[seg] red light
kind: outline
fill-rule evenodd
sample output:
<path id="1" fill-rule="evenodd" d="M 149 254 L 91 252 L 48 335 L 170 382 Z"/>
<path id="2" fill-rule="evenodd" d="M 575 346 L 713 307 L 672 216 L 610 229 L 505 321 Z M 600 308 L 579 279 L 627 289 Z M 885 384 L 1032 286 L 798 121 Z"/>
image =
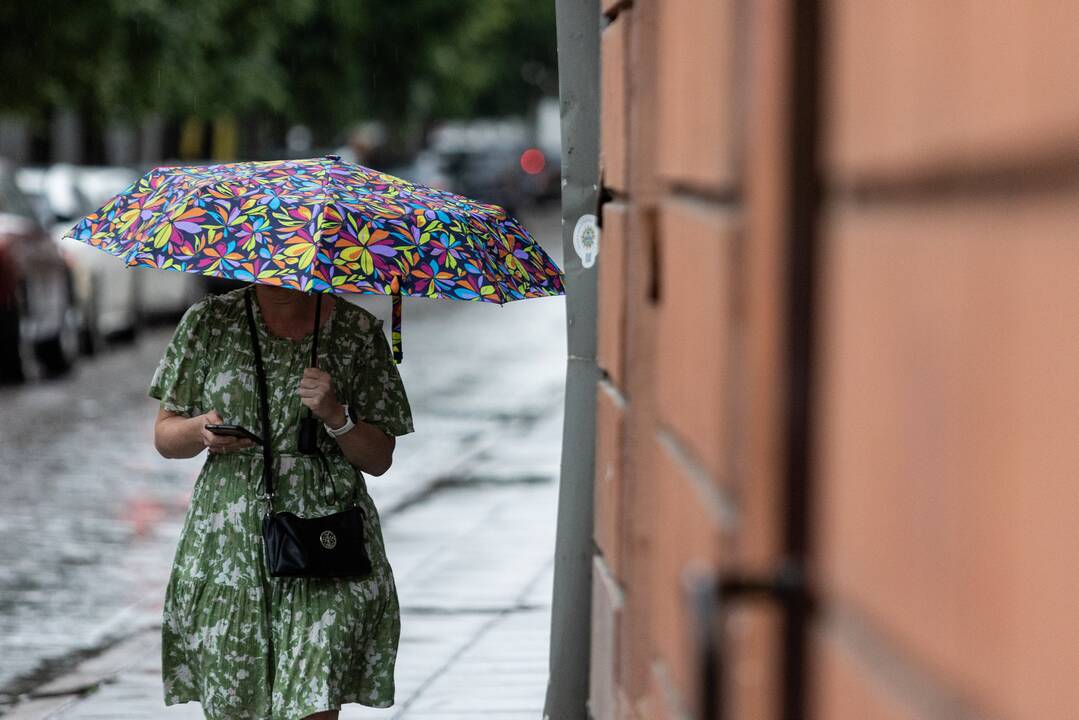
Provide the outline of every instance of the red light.
<path id="1" fill-rule="evenodd" d="M 523 152 L 520 158 L 520 167 L 527 173 L 533 175 L 541 173 L 545 166 L 545 156 L 539 149 L 531 148 Z"/>

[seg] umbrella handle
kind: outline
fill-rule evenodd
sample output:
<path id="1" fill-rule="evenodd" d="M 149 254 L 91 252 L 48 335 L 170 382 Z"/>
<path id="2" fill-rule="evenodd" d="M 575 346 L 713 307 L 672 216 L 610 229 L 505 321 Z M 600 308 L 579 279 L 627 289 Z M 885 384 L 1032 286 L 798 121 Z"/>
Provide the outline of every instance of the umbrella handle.
<path id="1" fill-rule="evenodd" d="M 306 416 L 301 419 L 297 444 L 299 452 L 303 454 L 314 455 L 317 451 L 318 420 L 313 416 L 313 410 L 308 406 Z M 310 367 L 318 368 L 318 344 L 320 325 L 320 314 L 322 293 L 317 293 L 316 300 L 314 327 L 312 340 L 311 361 Z"/>
<path id="2" fill-rule="evenodd" d="M 391 319 L 391 330 L 393 357 L 394 364 L 400 364 L 402 357 L 401 328 L 401 309 L 402 303 L 399 288 L 395 287 L 392 296 Z"/>
<path id="3" fill-rule="evenodd" d="M 312 342 L 311 357 L 311 363 L 310 367 L 318 368 L 318 348 L 320 325 L 320 314 L 322 293 L 317 293 L 316 298 L 314 326 Z"/>

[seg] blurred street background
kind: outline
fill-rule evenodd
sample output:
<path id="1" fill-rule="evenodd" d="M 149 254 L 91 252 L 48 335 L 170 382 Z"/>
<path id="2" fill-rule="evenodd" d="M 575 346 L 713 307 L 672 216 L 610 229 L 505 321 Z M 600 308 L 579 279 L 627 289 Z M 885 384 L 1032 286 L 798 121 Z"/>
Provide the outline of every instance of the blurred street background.
<path id="1" fill-rule="evenodd" d="M 398 8 L 375 2 L 327 3 L 282 1 L 256 5 L 235 0 L 203 0 L 178 7 L 165 3 L 81 4 L 46 14 L 38 4 L 19 0 L 0 7 L 0 24 L 11 31 L 0 50 L 0 68 L 10 80 L 0 98 L 0 344 L 7 349 L 0 358 L 0 383 L 57 376 L 111 340 L 130 340 L 153 319 L 176 317 L 203 292 L 227 289 L 228 285 L 185 274 L 125 269 L 119 261 L 77 240 L 60 238 L 81 216 L 101 205 L 157 165 L 314 157 L 332 153 L 400 177 L 500 205 L 513 214 L 532 206 L 557 202 L 560 189 L 560 148 L 553 4 L 517 0 L 421 1 Z"/>
<path id="2" fill-rule="evenodd" d="M 20 0 L 0 6 L 0 69 L 8 80 L 0 97 L 0 597 L 0 712 L 17 718 L 201 716 L 196 704 L 163 709 L 157 640 L 161 600 L 195 476 L 204 459 L 164 460 L 152 447 L 152 422 L 157 408 L 145 390 L 180 314 L 199 297 L 233 288 L 229 282 L 175 272 L 125 268 L 119 259 L 61 235 L 78 220 L 157 165 L 310 157 L 331 153 L 403 178 L 501 205 L 519 218 L 560 265 L 558 88 L 553 4 L 517 0 L 321 3 L 311 1 L 75 4 L 54 11 Z M 480 711 L 535 718 L 542 709 L 546 670 L 566 348 L 563 298 L 506 304 L 444 303 L 406 298 L 403 375 L 418 431 L 399 440 L 392 469 L 367 483 L 380 513 L 404 611 L 396 706 L 384 712 L 351 706 L 341 717 L 463 716 Z M 389 298 L 348 296 L 385 320 L 389 328 Z M 485 668 L 502 667 L 498 682 L 484 682 Z M 477 685 L 463 701 L 462 678 Z"/>

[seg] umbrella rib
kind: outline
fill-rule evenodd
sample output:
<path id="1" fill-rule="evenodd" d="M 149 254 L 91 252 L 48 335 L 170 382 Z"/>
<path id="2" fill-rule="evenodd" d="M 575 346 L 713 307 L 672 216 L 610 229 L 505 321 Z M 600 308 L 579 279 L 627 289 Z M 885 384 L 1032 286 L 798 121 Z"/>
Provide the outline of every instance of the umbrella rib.
<path id="1" fill-rule="evenodd" d="M 317 235 L 316 250 L 311 269 L 312 277 L 314 277 L 316 269 L 318 265 L 319 251 L 323 242 L 322 229 L 327 203 L 337 206 L 336 199 L 331 197 L 328 189 L 328 181 L 331 179 L 329 170 L 326 166 L 326 162 L 327 158 L 324 157 L 319 159 L 319 165 L 324 169 L 324 174 L 320 181 L 322 196 L 317 213 L 317 223 L 315 227 Z M 329 286 L 332 271 L 325 273 L 326 277 L 320 278 Z M 338 212 L 340 216 L 340 210 L 338 207 Z"/>
<path id="2" fill-rule="evenodd" d="M 503 269 L 502 265 L 498 260 L 497 254 L 492 258 L 490 245 L 497 241 L 499 236 L 499 232 L 494 232 L 488 223 L 486 217 L 480 220 L 486 230 L 483 245 L 483 251 L 489 262 L 488 264 L 495 269 L 499 277 L 498 285 L 500 297 L 500 306 L 514 298 L 507 298 L 505 289 L 508 284 L 509 279 Z M 491 237 L 491 242 L 487 242 L 487 236 Z"/>

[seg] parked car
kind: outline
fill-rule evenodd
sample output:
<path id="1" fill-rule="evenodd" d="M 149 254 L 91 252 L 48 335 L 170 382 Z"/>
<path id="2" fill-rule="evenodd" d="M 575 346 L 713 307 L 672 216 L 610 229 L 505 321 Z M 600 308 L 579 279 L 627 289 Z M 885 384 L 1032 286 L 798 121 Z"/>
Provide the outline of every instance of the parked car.
<path id="1" fill-rule="evenodd" d="M 78 240 L 62 236 L 82 216 L 103 204 L 136 178 L 135 171 L 122 168 L 85 168 L 64 164 L 41 168 L 22 168 L 17 173 L 18 184 L 35 202 L 51 235 L 59 245 L 71 268 L 80 321 L 79 333 L 81 350 L 86 354 L 94 354 L 108 340 L 131 340 L 136 336 L 139 325 L 139 304 L 137 278 L 126 269 L 122 260 Z M 103 170 L 112 175 L 103 175 L 105 181 L 91 173 Z"/>
<path id="2" fill-rule="evenodd" d="M 561 197 L 561 164 L 560 149 L 557 147 L 545 149 L 537 146 L 524 149 L 520 154 L 519 164 L 524 174 L 522 178 L 526 193 L 533 202 L 558 202 Z"/>
<path id="3" fill-rule="evenodd" d="M 521 208 L 560 197 L 560 159 L 551 152 L 545 152 L 538 148 L 521 145 L 495 145 L 485 148 L 466 148 L 441 152 L 441 168 L 451 178 L 450 189 L 463 195 L 499 205 L 515 216 Z"/>
<path id="4" fill-rule="evenodd" d="M 416 183 L 440 189 L 449 190 L 451 185 L 451 179 L 445 170 L 442 156 L 430 150 L 423 150 L 418 152 L 411 162 L 406 165 L 395 166 L 388 169 L 388 174 Z"/>
<path id="5" fill-rule="evenodd" d="M 65 373 L 73 366 L 78 354 L 78 310 L 74 295 L 72 274 L 58 246 L 41 223 L 28 199 L 18 188 L 11 165 L 0 160 L 0 331 L 3 335 L 0 339 L 0 381 L 19 382 L 25 378 L 24 364 L 30 355 L 38 362 L 42 376 L 56 376 Z"/>
<path id="6" fill-rule="evenodd" d="M 512 148 L 495 146 L 482 149 L 462 149 L 443 153 L 443 167 L 450 178 L 452 191 L 471 198 L 501 206 L 511 215 L 516 214 L 520 206 L 528 202 L 522 181 L 523 172 L 518 165 L 518 153 Z"/>
<path id="7" fill-rule="evenodd" d="M 142 318 L 147 321 L 176 321 L 186 309 L 210 290 L 213 279 L 186 272 L 137 267 L 127 269 L 135 275 L 139 291 L 140 313 Z"/>

